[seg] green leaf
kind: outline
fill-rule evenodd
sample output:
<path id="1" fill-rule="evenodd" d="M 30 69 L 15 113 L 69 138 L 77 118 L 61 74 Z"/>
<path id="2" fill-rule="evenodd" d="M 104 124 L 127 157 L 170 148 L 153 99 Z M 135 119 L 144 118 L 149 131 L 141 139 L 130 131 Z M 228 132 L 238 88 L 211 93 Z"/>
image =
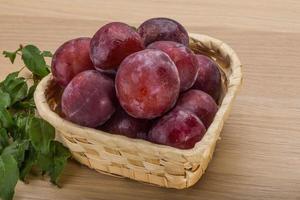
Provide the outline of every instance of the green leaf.
<path id="1" fill-rule="evenodd" d="M 43 174 L 45 174 L 50 171 L 51 171 L 51 169 L 53 165 L 53 153 L 51 152 L 47 153 L 49 154 L 44 154 L 38 153 L 37 163 L 36 163 L 38 167 L 42 170 Z"/>
<path id="2" fill-rule="evenodd" d="M 60 176 L 70 156 L 70 152 L 59 142 L 53 141 L 55 136 L 55 129 L 47 122 L 42 119 L 37 118 L 33 116 L 35 111 L 34 92 L 39 81 L 50 72 L 49 67 L 46 63 L 45 57 L 53 57 L 52 53 L 48 51 L 41 52 L 35 45 L 28 45 L 24 47 L 22 46 L 14 52 L 4 51 L 3 53 L 5 57 L 9 58 L 12 63 L 15 61 L 17 54 L 22 55 L 22 59 L 26 67 L 32 72 L 34 84 L 29 89 L 25 77 L 19 77 L 19 73 L 23 68 L 19 71 L 9 74 L 4 80 L 0 82 L 0 168 L 0 199 L 5 200 L 12 200 L 15 186 L 19 177 L 24 180 L 34 165 L 41 168 L 43 172 L 48 174 L 54 184 L 57 184 Z"/>
<path id="3" fill-rule="evenodd" d="M 1 89 L 10 95 L 11 103 L 11 105 L 26 98 L 28 89 L 27 83 L 23 77 L 16 77 L 17 75 L 16 73 L 8 76 L 5 81 L 2 82 L 2 86 Z"/>
<path id="4" fill-rule="evenodd" d="M 14 140 L 25 140 L 29 139 L 29 132 L 28 134 L 30 120 L 32 119 L 32 116 L 24 113 L 16 113 L 13 118 L 15 123 L 15 125 L 14 129 L 13 129 L 11 134 Z"/>
<path id="5" fill-rule="evenodd" d="M 52 169 L 49 173 L 51 180 L 51 182 L 57 185 L 60 178 L 60 176 L 65 167 L 67 163 L 67 161 L 71 156 L 69 150 L 60 143 L 56 141 L 52 141 L 51 146 L 52 151 L 54 151 L 53 162 L 53 167 Z"/>
<path id="6" fill-rule="evenodd" d="M 9 144 L 9 139 L 8 134 L 6 130 L 7 129 L 1 128 L 0 129 L 0 156 L 2 151 L 6 146 L 10 145 Z"/>
<path id="7" fill-rule="evenodd" d="M 6 79 L 4 80 L 9 80 L 17 78 L 20 72 L 21 71 L 16 71 L 14 72 L 13 72 L 7 75 Z"/>
<path id="8" fill-rule="evenodd" d="M 30 99 L 16 103 L 14 106 L 15 109 L 19 109 L 33 113 L 34 113 L 34 109 L 36 108 L 35 103 L 33 98 Z"/>
<path id="9" fill-rule="evenodd" d="M 30 144 L 29 149 L 25 154 L 25 159 L 20 169 L 20 179 L 23 181 L 25 181 L 26 177 L 30 172 L 32 168 L 37 162 L 38 153 L 34 150 L 34 149 Z"/>
<path id="10" fill-rule="evenodd" d="M 13 126 L 13 120 L 11 115 L 7 110 L 7 109 L 0 107 L 0 127 L 9 128 Z"/>
<path id="11" fill-rule="evenodd" d="M 13 104 L 17 102 L 22 100 L 27 97 L 27 95 L 28 87 L 26 82 L 23 82 L 19 84 L 10 91 L 11 93 L 10 92 L 12 104 Z"/>
<path id="12" fill-rule="evenodd" d="M 3 51 L 3 53 L 1 54 L 5 55 L 3 56 L 9 58 L 12 64 L 14 63 L 17 53 L 21 50 L 22 46 L 20 46 L 16 51 L 12 52 L 7 51 Z"/>
<path id="13" fill-rule="evenodd" d="M 17 72 L 13 72 L 7 75 L 5 80 L 0 83 L 0 88 L 3 90 L 8 86 L 11 81 L 18 77 L 19 71 L 15 71 Z"/>
<path id="14" fill-rule="evenodd" d="M 42 78 L 43 77 L 41 77 L 37 75 L 33 74 L 33 78 L 34 84 L 38 84 Z"/>
<path id="15" fill-rule="evenodd" d="M 14 105 L 15 110 L 16 109 L 20 109 L 18 110 L 22 109 L 25 110 L 29 112 L 34 112 L 35 107 L 36 108 L 33 95 L 34 95 L 35 90 L 37 86 L 37 83 L 36 83 L 30 87 L 27 95 L 26 99 L 23 100 Z"/>
<path id="16" fill-rule="evenodd" d="M 63 171 L 67 163 L 67 161 L 71 156 L 69 150 L 60 143 L 56 141 L 52 141 L 49 154 L 45 155 L 40 155 L 38 159 L 37 165 L 41 168 L 43 172 L 48 174 L 51 178 L 51 182 L 57 185 L 59 181 L 61 174 Z"/>
<path id="17" fill-rule="evenodd" d="M 9 58 L 12 64 L 14 63 L 17 53 L 18 52 L 13 52 L 3 51 L 3 53 L 4 57 L 5 57 Z"/>
<path id="18" fill-rule="evenodd" d="M 31 140 L 31 142 L 36 151 L 40 152 L 44 154 L 45 154 L 49 153 L 50 149 L 50 142 L 54 139 L 55 135 L 55 130 L 53 126 L 51 125 L 46 121 L 42 119 L 36 118 L 35 117 L 30 121 L 29 128 L 29 136 Z"/>
<path id="19" fill-rule="evenodd" d="M 10 80 L 10 81 L 5 84 L 4 90 L 10 93 L 14 88 L 24 83 L 25 82 L 25 78 L 21 77 L 17 77 Z"/>
<path id="20" fill-rule="evenodd" d="M 29 140 L 25 140 L 21 141 L 16 141 L 11 144 L 8 146 L 2 151 L 2 155 L 10 155 L 14 157 L 18 164 L 18 166 L 22 166 L 21 165 L 24 160 L 25 156 L 25 151 L 28 149 L 29 145 Z"/>
<path id="21" fill-rule="evenodd" d="M 22 50 L 22 58 L 26 66 L 32 73 L 37 75 L 41 77 L 43 77 L 49 74 L 50 72 L 50 71 L 47 66 L 44 58 L 41 52 L 36 46 L 32 45 L 26 45 Z"/>
<path id="22" fill-rule="evenodd" d="M 42 54 L 42 56 L 47 57 L 53 57 L 53 54 L 49 51 L 43 51 Z"/>
<path id="23" fill-rule="evenodd" d="M 5 92 L 3 92 L 0 88 L 0 107 L 6 108 L 10 106 L 11 102 L 11 99 L 9 94 Z"/>
<path id="24" fill-rule="evenodd" d="M 29 98 L 29 99 L 33 97 L 35 91 L 37 86 L 37 84 L 33 84 L 29 89 L 28 93 L 27 98 Z"/>
<path id="25" fill-rule="evenodd" d="M 0 158 L 0 199 L 5 200 L 12 200 L 13 198 L 15 187 L 19 178 L 19 172 L 18 165 L 16 161 L 13 156 L 9 155 L 1 155 Z"/>

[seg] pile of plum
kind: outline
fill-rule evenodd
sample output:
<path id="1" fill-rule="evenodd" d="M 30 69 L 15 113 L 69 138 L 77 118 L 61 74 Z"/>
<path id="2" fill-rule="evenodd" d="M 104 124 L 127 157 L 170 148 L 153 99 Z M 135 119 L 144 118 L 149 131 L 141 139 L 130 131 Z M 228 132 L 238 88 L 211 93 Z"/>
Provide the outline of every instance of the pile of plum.
<path id="1" fill-rule="evenodd" d="M 183 26 L 174 20 L 166 18 L 152 18 L 141 24 L 138 29 L 121 22 L 112 22 L 101 27 L 92 38 L 84 37 L 74 39 L 66 42 L 59 47 L 54 54 L 51 67 L 54 79 L 63 89 L 61 100 L 61 109 L 66 119 L 80 125 L 99 129 L 114 134 L 124 135 L 128 137 L 144 139 L 156 143 L 183 149 L 193 148 L 196 142 L 200 141 L 213 120 L 218 108 L 216 103 L 220 97 L 221 85 L 221 76 L 217 64 L 209 58 L 203 55 L 196 55 L 189 48 L 189 35 Z"/>

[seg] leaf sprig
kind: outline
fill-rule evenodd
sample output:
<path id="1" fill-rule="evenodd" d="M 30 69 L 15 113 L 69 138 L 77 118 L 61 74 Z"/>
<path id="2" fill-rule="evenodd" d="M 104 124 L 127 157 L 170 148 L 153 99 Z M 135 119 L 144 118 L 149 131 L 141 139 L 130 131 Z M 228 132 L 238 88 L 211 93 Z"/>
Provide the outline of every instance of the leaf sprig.
<path id="1" fill-rule="evenodd" d="M 20 70 L 9 74 L 0 84 L 0 199 L 5 200 L 11 200 L 14 195 L 14 190 L 18 180 L 26 181 L 26 178 L 33 167 L 38 168 L 43 175 L 46 174 L 50 176 L 51 182 L 57 185 L 61 174 L 67 162 L 71 155 L 69 151 L 60 143 L 54 140 L 55 134 L 55 130 L 53 126 L 46 121 L 35 116 L 35 106 L 33 96 L 36 86 L 41 79 L 50 73 L 49 66 L 46 64 L 45 57 L 52 57 L 51 51 L 41 51 L 34 45 L 21 46 L 15 51 L 11 52 L 7 51 L 3 51 L 3 55 L 8 58 L 13 64 L 18 54 L 23 61 L 26 68 L 32 72 L 32 76 L 33 84 L 29 87 L 30 84 L 26 78 L 20 76 Z"/>

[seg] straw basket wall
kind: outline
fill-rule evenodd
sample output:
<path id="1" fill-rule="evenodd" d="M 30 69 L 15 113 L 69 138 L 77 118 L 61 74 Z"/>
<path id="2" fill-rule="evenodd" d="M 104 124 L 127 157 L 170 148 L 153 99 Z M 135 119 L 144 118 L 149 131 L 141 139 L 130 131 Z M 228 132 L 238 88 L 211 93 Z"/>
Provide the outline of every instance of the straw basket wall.
<path id="1" fill-rule="evenodd" d="M 196 144 L 194 148 L 189 150 L 182 150 L 166 146 L 154 144 L 140 139 L 132 139 L 122 136 L 108 133 L 98 130 L 77 125 L 63 119 L 59 109 L 59 97 L 62 91 L 57 91 L 51 74 L 46 77 L 39 83 L 34 96 L 39 115 L 50 123 L 56 128 L 58 137 L 70 150 L 74 158 L 81 163 L 102 173 L 117 175 L 144 182 L 170 188 L 175 188 L 180 189 L 190 187 L 198 181 L 205 171 L 212 156 L 221 131 L 224 123 L 230 111 L 233 101 L 242 82 L 242 77 L 241 64 L 237 55 L 228 45 L 221 41 L 205 35 L 194 34 L 190 34 L 190 47 L 196 53 L 206 54 L 216 60 L 222 73 L 222 80 L 223 86 L 222 93 L 222 97 L 219 103 L 219 109 L 212 124 L 211 124 L 202 140 Z"/>

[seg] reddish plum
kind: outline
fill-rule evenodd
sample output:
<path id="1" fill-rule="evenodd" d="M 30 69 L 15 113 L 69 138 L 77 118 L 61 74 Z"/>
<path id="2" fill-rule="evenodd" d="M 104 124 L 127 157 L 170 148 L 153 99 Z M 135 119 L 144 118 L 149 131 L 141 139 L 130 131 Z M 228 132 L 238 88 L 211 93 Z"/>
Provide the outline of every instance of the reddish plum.
<path id="1" fill-rule="evenodd" d="M 66 42 L 57 49 L 53 56 L 51 67 L 54 78 L 63 88 L 71 81 L 74 76 L 83 71 L 87 70 L 94 69 L 93 64 L 90 58 L 89 54 L 90 42 L 90 38 L 83 37 L 81 38 L 74 39 Z"/>
<path id="2" fill-rule="evenodd" d="M 145 140 L 148 140 L 148 132 L 138 132 L 137 137 L 137 138 Z"/>
<path id="3" fill-rule="evenodd" d="M 94 70 L 88 70 L 81 73 L 74 77 L 70 83 L 66 87 L 62 95 L 62 110 L 65 115 L 67 119 L 77 124 L 89 127 L 96 127 L 106 122 L 111 116 L 115 110 L 114 102 L 115 104 L 115 96 L 114 83 L 110 78 L 103 74 Z"/>
<path id="4" fill-rule="evenodd" d="M 188 149 L 193 148 L 196 143 L 201 140 L 205 133 L 206 132 L 206 128 L 196 115 L 189 111 L 185 110 L 175 110 L 177 111 L 172 111 L 166 115 L 161 118 L 154 127 L 150 130 L 149 135 L 149 140 L 156 143 L 170 146 L 182 149 Z"/>
<path id="5" fill-rule="evenodd" d="M 187 32 L 183 26 L 181 24 L 174 20 L 166 18 L 153 18 L 144 22 L 139 26 L 138 31 L 142 38 L 145 46 L 146 46 L 153 42 L 158 41 L 174 41 L 180 43 L 181 43 L 186 46 L 190 45 L 189 44 L 189 37 Z"/>
<path id="6" fill-rule="evenodd" d="M 194 89 L 198 89 L 203 91 L 207 93 L 213 97 L 216 102 L 217 102 L 220 96 L 221 90 L 221 76 L 217 63 L 208 57 L 203 55 L 197 55 L 196 57 L 198 62 L 199 70 L 199 72 L 195 83 L 193 87 Z"/>
<path id="7" fill-rule="evenodd" d="M 151 49 L 147 49 L 128 56 L 121 64 L 117 73 L 115 81 L 116 92 L 121 105 L 127 113 L 134 117 L 138 118 L 151 119 L 160 116 L 172 108 L 176 101 L 179 93 L 180 83 L 178 71 L 175 65 L 168 55 L 160 50 Z"/>
<path id="8" fill-rule="evenodd" d="M 218 109 L 217 105 L 211 96 L 204 92 L 199 90 L 194 90 L 194 89 L 186 92 L 179 97 L 175 110 L 187 110 L 192 112 L 202 121 L 206 128 L 208 128 L 212 122 L 216 113 Z"/>
<path id="9" fill-rule="evenodd" d="M 126 24 L 119 22 L 114 22 L 107 24 L 100 28 L 95 34 L 91 40 L 90 49 L 90 56 L 92 61 L 97 69 L 109 70 L 118 68 L 119 64 L 121 63 L 124 58 L 133 53 L 144 49 L 140 35 L 131 27 Z"/>
<path id="10" fill-rule="evenodd" d="M 98 71 L 106 75 L 112 79 L 114 80 L 116 75 L 116 70 L 109 70 L 95 69 Z"/>
<path id="11" fill-rule="evenodd" d="M 186 90 L 192 87 L 196 80 L 197 76 L 199 70 L 197 61 L 195 56 L 191 50 L 182 44 L 176 42 L 170 41 L 157 41 L 147 46 L 147 48 L 152 49 L 158 49 L 163 51 L 168 54 L 175 64 L 178 70 L 180 79 L 180 90 L 181 92 Z"/>
<path id="12" fill-rule="evenodd" d="M 102 130 L 106 131 L 110 133 L 122 135 L 133 138 L 137 138 L 144 137 L 147 133 L 150 127 L 150 120 L 138 119 L 133 117 L 129 115 L 121 108 L 119 108 L 111 118 L 110 120 L 109 120 L 103 125 Z"/>

